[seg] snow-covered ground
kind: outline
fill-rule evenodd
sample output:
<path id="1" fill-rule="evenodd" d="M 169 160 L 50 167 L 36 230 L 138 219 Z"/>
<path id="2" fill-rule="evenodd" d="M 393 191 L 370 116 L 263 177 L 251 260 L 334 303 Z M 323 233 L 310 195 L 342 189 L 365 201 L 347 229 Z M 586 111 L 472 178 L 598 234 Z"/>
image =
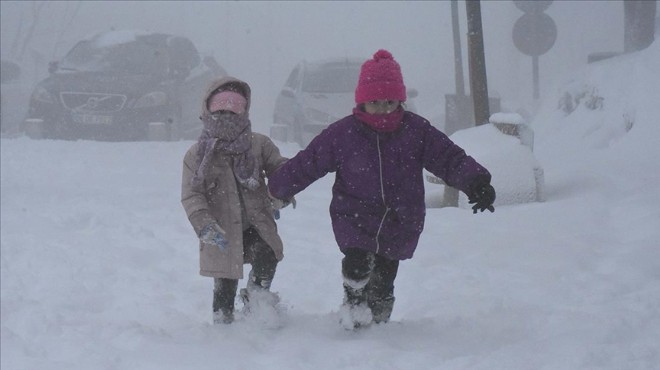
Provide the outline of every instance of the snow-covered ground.
<path id="1" fill-rule="evenodd" d="M 211 279 L 198 276 L 197 242 L 179 202 L 181 157 L 192 142 L 158 143 L 122 143 L 35 141 L 24 138 L 1 139 L 1 369 L 24 369 L 318 369 L 660 369 L 660 103 L 660 50 L 657 43 L 645 51 L 588 66 L 549 97 L 532 125 L 536 133 L 535 153 L 545 172 L 545 202 L 500 206 L 495 213 L 474 214 L 463 208 L 428 209 L 426 227 L 415 257 L 401 264 L 395 292 L 397 299 L 391 323 L 348 333 L 337 324 L 337 310 L 341 300 L 340 254 L 333 239 L 328 213 L 332 176 L 327 176 L 297 196 L 298 208 L 283 210 L 279 225 L 285 245 L 285 259 L 280 263 L 273 287 L 287 308 L 284 327 L 278 329 L 244 318 L 229 326 L 211 326 Z M 572 106 L 558 109 L 557 103 L 564 92 L 571 94 Z M 292 156 L 298 148 L 281 143 L 282 152 Z"/>

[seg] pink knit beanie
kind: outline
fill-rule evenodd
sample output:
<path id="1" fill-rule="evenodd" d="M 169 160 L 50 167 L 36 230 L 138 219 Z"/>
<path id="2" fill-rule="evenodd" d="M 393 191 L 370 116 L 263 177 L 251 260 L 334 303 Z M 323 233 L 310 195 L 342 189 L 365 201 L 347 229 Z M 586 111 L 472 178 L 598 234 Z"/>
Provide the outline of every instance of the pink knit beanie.
<path id="1" fill-rule="evenodd" d="M 240 114 L 244 112 L 247 104 L 247 100 L 240 94 L 236 92 L 230 91 L 221 91 L 211 96 L 208 101 L 208 110 L 211 112 L 216 112 L 220 110 L 227 110 L 235 113 Z"/>
<path id="2" fill-rule="evenodd" d="M 357 87 L 355 93 L 355 102 L 359 104 L 374 100 L 393 100 L 406 101 L 406 90 L 399 64 L 395 61 L 391 53 L 384 49 L 380 49 L 374 54 L 373 59 L 368 60 L 362 65 Z"/>

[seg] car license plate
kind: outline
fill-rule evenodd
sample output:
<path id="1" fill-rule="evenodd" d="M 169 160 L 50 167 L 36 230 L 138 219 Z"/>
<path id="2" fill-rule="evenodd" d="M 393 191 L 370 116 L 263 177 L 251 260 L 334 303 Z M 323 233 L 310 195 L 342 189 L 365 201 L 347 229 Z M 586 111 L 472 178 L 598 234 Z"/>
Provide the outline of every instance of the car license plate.
<path id="1" fill-rule="evenodd" d="M 93 125 L 107 125 L 112 124 L 112 116 L 99 115 L 83 114 L 73 114 L 73 121 L 77 123 Z"/>

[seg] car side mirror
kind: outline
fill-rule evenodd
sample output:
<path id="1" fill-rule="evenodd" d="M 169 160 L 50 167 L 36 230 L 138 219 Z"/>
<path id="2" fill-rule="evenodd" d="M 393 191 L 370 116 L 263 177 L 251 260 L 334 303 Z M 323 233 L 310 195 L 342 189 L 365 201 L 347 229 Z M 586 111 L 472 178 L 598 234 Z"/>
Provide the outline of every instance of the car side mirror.
<path id="1" fill-rule="evenodd" d="M 52 74 L 52 73 L 56 72 L 59 67 L 59 62 L 57 61 L 50 61 L 48 65 L 48 72 Z"/>
<path id="2" fill-rule="evenodd" d="M 412 89 L 408 89 L 406 93 L 408 98 L 416 98 L 419 94 L 417 89 L 411 88 Z"/>
<path id="3" fill-rule="evenodd" d="M 288 89 L 284 89 L 279 93 L 282 95 L 286 97 L 293 98 L 294 96 L 294 94 L 292 90 Z"/>

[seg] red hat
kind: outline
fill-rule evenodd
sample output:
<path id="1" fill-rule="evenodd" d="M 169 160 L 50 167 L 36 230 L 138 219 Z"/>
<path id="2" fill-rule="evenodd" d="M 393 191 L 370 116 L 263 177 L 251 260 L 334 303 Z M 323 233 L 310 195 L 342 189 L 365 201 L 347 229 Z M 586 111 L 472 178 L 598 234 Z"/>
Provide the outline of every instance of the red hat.
<path id="1" fill-rule="evenodd" d="M 373 59 L 368 60 L 362 65 L 357 87 L 355 93 L 355 102 L 359 104 L 374 100 L 393 100 L 406 101 L 406 89 L 404 84 L 400 67 L 388 50 L 380 49 L 374 54 Z"/>
<path id="2" fill-rule="evenodd" d="M 240 94 L 236 92 L 230 91 L 221 91 L 211 96 L 208 100 L 208 110 L 211 112 L 216 112 L 220 110 L 227 110 L 235 113 L 240 114 L 244 112 L 247 104 L 247 100 Z"/>

